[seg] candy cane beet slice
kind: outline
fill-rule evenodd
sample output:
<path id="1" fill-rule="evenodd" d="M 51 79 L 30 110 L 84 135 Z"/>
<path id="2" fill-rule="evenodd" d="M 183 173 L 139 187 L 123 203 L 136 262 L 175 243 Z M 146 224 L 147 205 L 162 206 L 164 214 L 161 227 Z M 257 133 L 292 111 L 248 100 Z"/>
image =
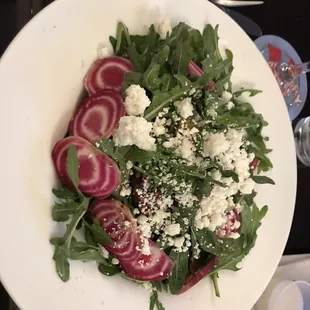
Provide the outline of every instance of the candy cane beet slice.
<path id="1" fill-rule="evenodd" d="M 141 242 L 140 237 L 137 231 L 136 225 L 130 211 L 127 206 L 116 200 L 112 199 L 96 199 L 90 206 L 89 211 L 89 215 L 91 219 L 97 218 L 106 232 L 114 242 L 113 246 L 102 244 L 108 251 L 116 256 L 120 261 L 127 262 L 134 261 L 140 254 L 139 250 L 141 247 Z"/>
<path id="2" fill-rule="evenodd" d="M 126 72 L 132 72 L 134 69 L 132 63 L 128 59 L 115 56 L 107 57 L 103 59 L 96 61 L 87 73 L 84 84 L 87 91 L 88 91 L 89 95 L 93 95 L 105 89 L 112 89 L 120 91 L 124 78 Z"/>
<path id="3" fill-rule="evenodd" d="M 78 108 L 70 123 L 69 128 L 70 134 L 74 136 L 79 136 L 84 138 L 88 141 L 93 143 L 99 140 L 109 138 L 114 133 L 118 126 L 120 118 L 125 115 L 125 110 L 122 98 L 118 92 L 111 89 L 112 90 L 105 90 L 93 96 L 86 99 Z"/>
<path id="4" fill-rule="evenodd" d="M 68 175 L 66 167 L 67 163 L 67 154 L 68 148 L 72 145 L 76 146 L 79 163 L 79 177 L 80 179 L 79 188 L 83 194 L 95 197 L 106 197 L 113 193 L 119 184 L 120 182 L 120 172 L 118 166 L 113 160 L 84 139 L 80 137 L 68 137 L 58 142 L 53 149 L 52 156 L 57 173 L 62 183 L 69 188 L 74 189 Z"/>
<path id="5" fill-rule="evenodd" d="M 234 209 L 225 213 L 226 218 L 226 222 L 220 227 L 216 230 L 216 236 L 219 238 L 229 238 L 234 233 L 239 233 L 241 224 L 240 223 L 240 216 L 236 209 Z"/>
<path id="6" fill-rule="evenodd" d="M 204 72 L 195 62 L 191 60 L 188 66 L 188 74 L 193 77 L 198 77 L 204 74 Z M 211 80 L 207 85 L 205 88 L 206 90 L 210 90 L 215 88 L 215 82 Z"/>
<path id="7" fill-rule="evenodd" d="M 187 291 L 199 282 L 207 275 L 213 270 L 220 261 L 221 260 L 217 257 L 215 257 L 204 267 L 198 271 L 194 274 L 187 277 L 185 283 L 182 288 L 178 295 L 182 294 Z"/>
<path id="8" fill-rule="evenodd" d="M 123 270 L 128 276 L 132 278 L 137 280 L 148 281 L 161 281 L 167 278 L 173 269 L 174 263 L 165 252 L 158 247 L 153 241 L 149 240 L 149 244 L 151 253 L 150 255 L 145 255 L 141 253 L 140 254 L 135 261 L 125 262 L 121 261 L 120 263 Z"/>

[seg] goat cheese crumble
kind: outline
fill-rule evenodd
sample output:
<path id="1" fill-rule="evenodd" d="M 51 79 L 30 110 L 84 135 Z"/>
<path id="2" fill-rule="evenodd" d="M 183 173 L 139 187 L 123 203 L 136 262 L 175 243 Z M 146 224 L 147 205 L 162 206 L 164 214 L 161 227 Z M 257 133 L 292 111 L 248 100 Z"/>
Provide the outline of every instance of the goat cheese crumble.
<path id="1" fill-rule="evenodd" d="M 158 34 L 159 34 L 161 39 L 166 39 L 166 36 L 170 34 L 172 30 L 172 28 L 170 20 L 167 18 L 161 18 L 155 25 L 155 29 Z"/>
<path id="2" fill-rule="evenodd" d="M 138 85 L 133 84 L 126 89 L 126 96 L 124 104 L 127 115 L 131 115 L 135 116 L 142 115 L 147 107 L 151 104 L 150 100 L 146 94 L 146 93 L 145 89 Z"/>
<path id="3" fill-rule="evenodd" d="M 153 128 L 153 124 L 146 121 L 143 117 L 131 116 L 125 116 L 120 119 L 118 128 L 114 134 L 113 139 L 116 146 L 120 146 L 135 145 L 143 150 L 149 151 L 153 151 L 156 149 L 155 140 L 150 134 Z"/>

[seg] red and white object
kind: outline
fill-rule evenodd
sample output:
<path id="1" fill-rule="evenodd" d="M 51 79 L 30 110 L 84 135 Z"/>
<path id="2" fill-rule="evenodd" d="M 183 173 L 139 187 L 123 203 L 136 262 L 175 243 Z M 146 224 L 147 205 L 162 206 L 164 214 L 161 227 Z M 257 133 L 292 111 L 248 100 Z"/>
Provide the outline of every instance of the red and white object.
<path id="1" fill-rule="evenodd" d="M 153 241 L 149 240 L 150 254 L 148 255 L 142 253 L 142 245 L 143 239 L 138 232 L 133 216 L 127 206 L 116 200 L 112 199 L 96 199 L 91 205 L 89 209 L 90 218 L 92 219 L 97 218 L 104 229 L 114 242 L 112 246 L 102 244 L 106 249 L 117 257 L 124 272 L 130 277 L 137 280 L 148 281 L 161 281 L 167 278 L 173 269 L 174 263 Z"/>
<path id="2" fill-rule="evenodd" d="M 204 74 L 204 72 L 195 62 L 191 60 L 188 66 L 188 74 L 193 77 L 198 77 Z M 206 91 L 207 90 L 210 90 L 216 87 L 215 82 L 211 80 L 211 81 L 208 82 L 207 86 L 205 86 Z"/>
<path id="3" fill-rule="evenodd" d="M 132 72 L 134 69 L 132 63 L 128 59 L 116 56 L 106 57 L 107 58 L 97 60 L 90 69 L 87 74 L 84 83 L 85 87 L 88 92 L 90 96 L 95 94 L 103 90 L 108 89 L 113 89 L 117 91 L 120 91 L 126 72 Z"/>
<path id="4" fill-rule="evenodd" d="M 198 271 L 194 274 L 187 277 L 186 281 L 178 295 L 185 293 L 187 291 L 195 285 L 211 272 L 218 263 L 219 263 L 220 259 L 217 257 L 215 257 L 203 268 Z"/>
<path id="5" fill-rule="evenodd" d="M 120 118 L 125 115 L 125 107 L 121 95 L 116 90 L 108 89 L 86 99 L 78 108 L 70 123 L 69 128 L 70 134 L 74 136 L 80 136 L 93 143 L 102 139 L 106 139 L 112 136 L 112 135 L 116 130 L 118 126 Z"/>
<path id="6" fill-rule="evenodd" d="M 222 226 L 218 228 L 216 232 L 216 236 L 219 238 L 232 238 L 235 236 L 239 236 L 238 232 L 239 232 L 241 224 L 240 221 L 240 216 L 236 209 L 234 209 L 225 213 L 226 221 Z"/>
<path id="7" fill-rule="evenodd" d="M 105 198 L 114 192 L 120 182 L 120 172 L 118 166 L 114 161 L 83 138 L 73 136 L 75 137 L 70 137 L 60 140 L 55 146 L 52 153 L 52 158 L 58 175 L 62 183 L 69 188 L 73 189 L 73 186 L 67 172 L 67 153 L 69 146 L 74 145 L 77 149 L 77 154 L 79 162 L 79 166 L 78 171 L 80 180 L 79 187 L 82 193 L 88 196 Z"/>

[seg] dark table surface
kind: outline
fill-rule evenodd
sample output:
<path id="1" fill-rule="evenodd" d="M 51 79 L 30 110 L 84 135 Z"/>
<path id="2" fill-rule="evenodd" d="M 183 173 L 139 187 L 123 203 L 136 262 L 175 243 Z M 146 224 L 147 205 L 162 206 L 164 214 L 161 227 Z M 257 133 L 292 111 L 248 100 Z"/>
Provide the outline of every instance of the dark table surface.
<path id="1" fill-rule="evenodd" d="M 260 25 L 264 34 L 274 34 L 282 37 L 289 41 L 296 49 L 304 62 L 310 60 L 310 48 L 308 48 L 306 43 L 310 32 L 310 0 L 265 0 L 265 4 L 260 6 L 237 9 L 252 19 Z M 284 254 L 293 254 L 310 253 L 310 168 L 300 166 L 298 169 L 298 186 L 295 212 L 293 224 L 288 242 L 286 246 Z M 23 25 L 34 15 L 53 0 L 0 0 L 0 56 L 7 46 Z M 0 283 L 0 310 L 8 310 L 9 300 L 7 295 Z M 310 115 L 310 95 L 301 114 L 301 117 Z"/>

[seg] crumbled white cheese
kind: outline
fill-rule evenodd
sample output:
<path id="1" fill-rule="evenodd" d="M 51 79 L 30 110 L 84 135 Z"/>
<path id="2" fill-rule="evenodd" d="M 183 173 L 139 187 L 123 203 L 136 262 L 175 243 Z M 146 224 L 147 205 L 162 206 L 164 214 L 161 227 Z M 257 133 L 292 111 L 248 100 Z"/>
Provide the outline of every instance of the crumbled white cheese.
<path id="1" fill-rule="evenodd" d="M 169 35 L 171 33 L 172 29 L 171 23 L 169 19 L 167 18 L 162 18 L 156 23 L 155 24 L 155 29 L 158 34 L 159 34 L 161 39 L 166 39 L 167 34 Z"/>
<path id="2" fill-rule="evenodd" d="M 149 151 L 154 151 L 156 148 L 155 139 L 150 136 L 150 132 L 152 131 L 152 123 L 147 122 L 143 117 L 129 116 L 125 116 L 120 119 L 119 126 L 114 135 L 113 139 L 117 147 L 118 146 L 135 145 L 141 149 Z"/>
<path id="3" fill-rule="evenodd" d="M 191 102 L 191 98 L 189 97 L 187 98 L 186 98 L 181 101 L 176 101 L 175 104 L 178 114 L 184 119 L 186 119 L 194 114 L 193 113 L 194 108 Z"/>
<path id="4" fill-rule="evenodd" d="M 216 156 L 222 153 L 224 153 L 228 150 L 230 145 L 223 132 L 214 133 L 210 134 L 209 134 L 204 144 L 204 156 L 207 157 L 211 157 L 212 159 Z"/>
<path id="5" fill-rule="evenodd" d="M 255 185 L 255 182 L 250 178 L 247 179 L 240 183 L 239 188 L 240 192 L 243 194 L 251 194 L 254 189 Z"/>
<path id="6" fill-rule="evenodd" d="M 167 235 L 174 236 L 180 234 L 180 224 L 176 223 L 177 224 L 171 224 L 165 227 L 165 232 Z"/>
<path id="7" fill-rule="evenodd" d="M 233 225 L 235 229 L 239 229 L 241 225 L 241 223 L 240 222 L 236 220 L 234 223 L 234 225 Z"/>
<path id="8" fill-rule="evenodd" d="M 110 258 L 109 257 L 109 253 L 103 246 L 99 245 L 99 246 L 102 256 L 106 259 Z"/>
<path id="9" fill-rule="evenodd" d="M 230 110 L 235 106 L 233 102 L 231 101 L 229 101 L 226 106 L 228 110 Z"/>
<path id="10" fill-rule="evenodd" d="M 141 252 L 143 255 L 147 255 L 147 256 L 151 254 L 151 251 L 148 239 L 146 238 L 144 238 L 143 241 L 143 245 L 141 251 Z"/>
<path id="11" fill-rule="evenodd" d="M 240 234 L 236 232 L 234 232 L 230 234 L 229 237 L 230 238 L 234 239 L 238 239 L 240 236 Z"/>
<path id="12" fill-rule="evenodd" d="M 212 118 L 216 118 L 217 116 L 217 111 L 216 113 L 215 109 L 212 108 L 207 110 L 207 115 L 211 116 Z"/>
<path id="13" fill-rule="evenodd" d="M 149 106 L 151 102 L 146 93 L 145 89 L 137 85 L 134 84 L 129 86 L 126 90 L 126 96 L 124 104 L 126 110 L 126 114 L 135 116 L 142 115 L 147 107 Z"/>
<path id="14" fill-rule="evenodd" d="M 174 246 L 177 248 L 181 248 L 183 246 L 185 239 L 182 235 L 181 237 L 176 237 L 174 240 Z"/>
<path id="15" fill-rule="evenodd" d="M 99 46 L 97 51 L 97 55 L 98 59 L 103 59 L 110 56 L 108 49 L 106 46 L 102 45 L 103 46 Z"/>
<path id="16" fill-rule="evenodd" d="M 130 195 L 131 193 L 131 188 L 129 187 L 124 186 L 121 188 L 120 195 L 120 196 L 125 197 Z"/>
<path id="17" fill-rule="evenodd" d="M 133 163 L 131 161 L 127 161 L 126 166 L 127 169 L 129 170 L 133 168 Z"/>
<path id="18" fill-rule="evenodd" d="M 165 134 L 165 127 L 164 125 L 166 124 L 166 120 L 165 118 L 161 118 L 157 117 L 153 125 L 153 131 L 155 135 L 155 136 L 159 136 Z"/>
<path id="19" fill-rule="evenodd" d="M 223 103 L 227 103 L 231 100 L 233 96 L 230 92 L 226 91 L 225 90 L 222 94 L 221 99 Z"/>
<path id="20" fill-rule="evenodd" d="M 111 262 L 112 262 L 113 265 L 118 265 L 119 264 L 119 260 L 115 258 L 113 258 Z"/>
<path id="21" fill-rule="evenodd" d="M 149 292 L 153 290 L 153 287 L 151 282 L 143 282 L 142 285 L 143 286 L 145 290 L 149 291 Z"/>

